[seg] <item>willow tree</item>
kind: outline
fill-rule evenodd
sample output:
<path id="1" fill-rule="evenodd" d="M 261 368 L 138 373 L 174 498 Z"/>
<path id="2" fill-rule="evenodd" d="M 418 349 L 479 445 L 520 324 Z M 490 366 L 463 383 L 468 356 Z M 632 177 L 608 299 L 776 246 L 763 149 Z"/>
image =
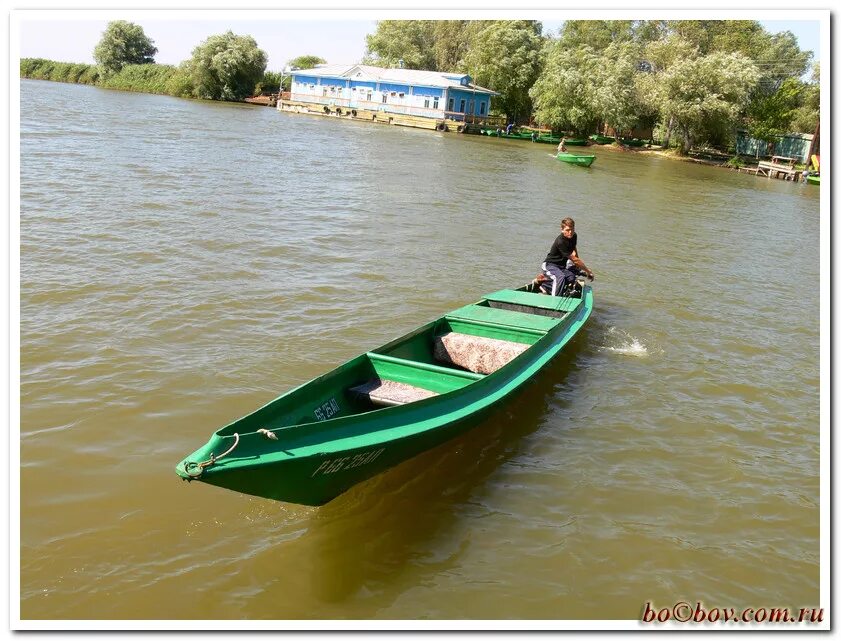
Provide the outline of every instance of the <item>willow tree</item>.
<path id="1" fill-rule="evenodd" d="M 94 59 L 106 74 L 116 74 L 126 65 L 133 64 L 149 64 L 154 63 L 154 57 L 158 50 L 154 45 L 154 41 L 147 37 L 142 27 L 136 24 L 121 20 L 109 22 L 99 42 L 94 49 Z"/>
<path id="2" fill-rule="evenodd" d="M 539 76 L 543 61 L 542 53 L 544 41 L 541 35 L 542 23 L 531 21 L 496 21 L 477 33 L 471 41 L 466 60 L 467 70 L 477 84 L 488 87 L 500 93 L 500 97 L 494 100 L 496 107 L 515 120 L 531 113 L 531 100 L 528 92 Z"/>
<path id="3" fill-rule="evenodd" d="M 656 75 L 656 81 L 650 85 L 653 100 L 658 106 L 661 116 L 672 119 L 675 129 L 681 134 L 681 153 L 687 153 L 699 136 L 712 125 L 719 126 L 725 123 L 734 123 L 746 107 L 751 93 L 759 79 L 759 72 L 751 60 L 739 53 L 713 53 L 705 56 L 678 59 L 667 69 Z"/>
<path id="4" fill-rule="evenodd" d="M 259 48 L 253 37 L 236 35 L 231 30 L 223 34 L 211 36 L 193 50 L 191 59 L 185 63 L 185 69 L 192 81 L 195 97 L 216 100 L 240 100 L 252 94 L 257 83 L 262 79 L 267 63 L 267 54 Z"/>
<path id="5" fill-rule="evenodd" d="M 593 130 L 598 122 L 595 104 L 595 75 L 601 60 L 590 47 L 585 46 L 568 49 L 559 42 L 548 44 L 548 52 L 544 68 L 530 91 L 530 96 L 534 104 L 534 117 L 537 122 L 549 126 L 554 129 L 571 128 L 577 132 L 585 133 Z"/>
<path id="6" fill-rule="evenodd" d="M 637 77 L 638 95 L 642 104 L 651 112 L 659 115 L 663 125 L 662 143 L 663 147 L 669 147 L 674 126 L 674 115 L 662 113 L 663 96 L 660 84 L 672 67 L 681 61 L 698 58 L 700 54 L 698 46 L 688 40 L 674 34 L 665 38 L 651 41 L 645 45 L 642 55 L 645 62 L 646 72 L 642 73 Z"/>
<path id="7" fill-rule="evenodd" d="M 377 22 L 375 33 L 366 35 L 366 51 L 363 63 L 383 67 L 397 67 L 401 60 L 405 68 L 435 70 L 434 39 L 434 22 L 427 20 L 384 20 Z"/>
<path id="8" fill-rule="evenodd" d="M 603 122 L 609 124 L 620 134 L 631 129 L 639 122 L 640 116 L 645 111 L 639 99 L 636 78 L 640 72 L 641 48 L 632 42 L 614 42 L 608 46 L 602 55 L 601 64 L 595 66 L 593 73 L 593 89 L 591 102 L 595 115 Z"/>
<path id="9" fill-rule="evenodd" d="M 794 113 L 791 124 L 792 130 L 799 132 L 811 133 L 815 131 L 818 125 L 820 117 L 820 63 L 815 63 L 811 77 L 810 82 L 806 83 L 803 90 L 801 103 Z"/>

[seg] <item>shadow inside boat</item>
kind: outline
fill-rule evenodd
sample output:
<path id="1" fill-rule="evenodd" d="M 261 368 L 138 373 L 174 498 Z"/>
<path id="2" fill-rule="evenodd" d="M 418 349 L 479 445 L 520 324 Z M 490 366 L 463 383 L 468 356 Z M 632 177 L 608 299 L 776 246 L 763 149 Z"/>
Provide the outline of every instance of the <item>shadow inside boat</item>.
<path id="1" fill-rule="evenodd" d="M 485 495 L 499 490 L 490 479 L 499 468 L 522 452 L 528 437 L 546 427 L 546 419 L 554 411 L 562 411 L 570 404 L 558 393 L 558 387 L 580 387 L 586 384 L 587 372 L 579 367 L 581 356 L 592 351 L 591 338 L 585 326 L 556 359 L 506 401 L 490 416 L 465 433 L 356 487 L 315 512 L 310 520 L 306 540 L 312 547 L 312 591 L 319 599 L 334 604 L 365 594 L 377 593 L 381 599 L 400 592 L 389 588 L 408 564 L 420 568 L 428 566 L 440 571 L 446 566 L 447 549 L 456 556 L 458 544 L 447 533 L 457 524 L 461 515 L 481 504 Z M 360 604 L 356 602 L 354 612 L 358 613 Z"/>

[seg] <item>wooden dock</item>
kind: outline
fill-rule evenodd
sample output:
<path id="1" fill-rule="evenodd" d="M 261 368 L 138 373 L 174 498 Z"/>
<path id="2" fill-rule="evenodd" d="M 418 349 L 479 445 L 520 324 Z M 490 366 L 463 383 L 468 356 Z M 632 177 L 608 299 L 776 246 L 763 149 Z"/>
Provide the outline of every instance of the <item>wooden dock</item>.
<path id="1" fill-rule="evenodd" d="M 798 159 L 779 156 L 772 156 L 771 161 L 760 161 L 755 171 L 757 176 L 761 175 L 770 178 L 782 178 L 786 180 L 797 180 L 801 172 L 793 167 Z"/>

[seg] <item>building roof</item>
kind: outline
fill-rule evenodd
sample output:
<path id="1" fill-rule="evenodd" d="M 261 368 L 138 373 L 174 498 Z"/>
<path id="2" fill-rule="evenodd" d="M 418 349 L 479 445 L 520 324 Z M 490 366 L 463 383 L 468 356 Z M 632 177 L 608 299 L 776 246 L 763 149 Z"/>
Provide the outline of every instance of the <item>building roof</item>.
<path id="1" fill-rule="evenodd" d="M 339 78 L 379 82 L 391 82 L 419 86 L 462 89 L 495 95 L 500 95 L 490 89 L 473 84 L 470 75 L 459 73 L 446 73 L 422 70 L 416 70 L 397 68 L 383 68 L 361 64 L 345 65 L 318 65 L 314 68 L 294 70 L 291 75 L 304 75 L 314 77 L 320 77 Z"/>

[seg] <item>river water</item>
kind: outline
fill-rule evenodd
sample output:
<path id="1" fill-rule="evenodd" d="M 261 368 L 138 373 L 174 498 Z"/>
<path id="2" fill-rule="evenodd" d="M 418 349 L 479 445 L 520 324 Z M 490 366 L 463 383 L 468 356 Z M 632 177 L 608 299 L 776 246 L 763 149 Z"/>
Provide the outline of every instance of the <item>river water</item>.
<path id="1" fill-rule="evenodd" d="M 20 615 L 22 619 L 482 619 L 639 619 L 647 601 L 664 608 L 681 601 L 713 607 L 816 607 L 829 604 L 820 590 L 819 189 L 646 155 L 600 149 L 591 170 L 557 163 L 549 146 L 280 113 L 273 109 L 187 100 L 25 80 L 21 84 L 20 333 Z M 338 364 L 488 292 L 524 283 L 537 272 L 563 216 L 576 218 L 581 256 L 596 273 L 594 315 L 566 351 L 496 415 L 472 431 L 359 486 L 320 509 L 277 503 L 178 479 L 173 466 L 223 425 Z"/>

